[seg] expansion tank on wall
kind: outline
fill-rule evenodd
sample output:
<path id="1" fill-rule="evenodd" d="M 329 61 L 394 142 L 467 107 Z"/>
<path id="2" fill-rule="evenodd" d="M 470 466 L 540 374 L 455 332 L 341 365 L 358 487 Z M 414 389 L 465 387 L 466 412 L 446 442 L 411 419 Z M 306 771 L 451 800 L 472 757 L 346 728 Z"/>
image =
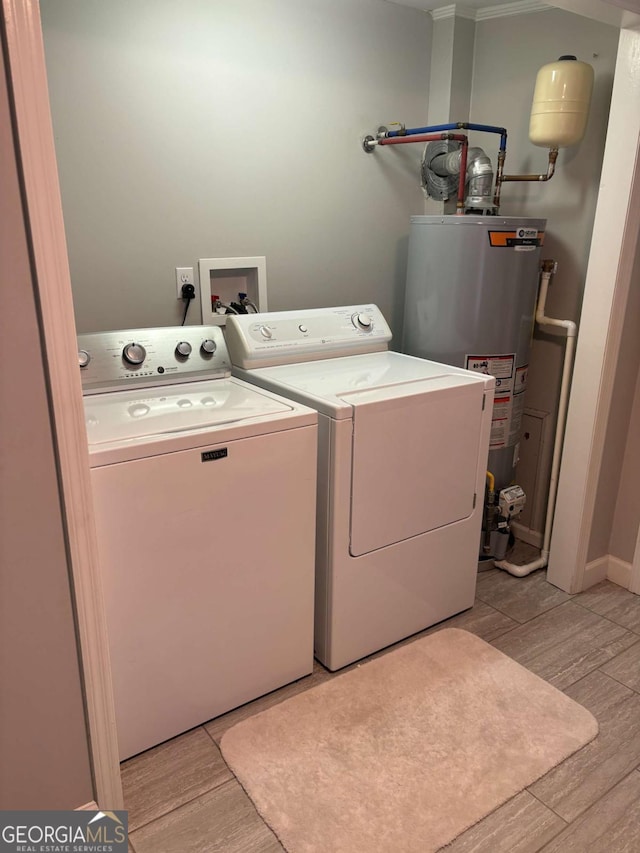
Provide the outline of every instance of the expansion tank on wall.
<path id="1" fill-rule="evenodd" d="M 540 254 L 546 220 L 513 217 L 459 216 L 412 216 L 410 232 L 403 340 L 402 351 L 412 355 L 495 375 L 496 385 L 488 466 L 495 477 L 497 490 L 512 483 L 517 459 L 539 275 Z"/>

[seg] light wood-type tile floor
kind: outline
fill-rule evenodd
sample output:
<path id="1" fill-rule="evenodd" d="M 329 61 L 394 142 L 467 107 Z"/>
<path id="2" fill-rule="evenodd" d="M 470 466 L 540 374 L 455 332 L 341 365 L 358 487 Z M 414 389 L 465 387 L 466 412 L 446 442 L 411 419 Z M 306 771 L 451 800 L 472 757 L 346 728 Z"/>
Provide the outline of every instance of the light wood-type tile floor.
<path id="1" fill-rule="evenodd" d="M 425 634 L 449 626 L 461 627 L 480 636 L 587 707 L 599 721 L 600 731 L 596 739 L 454 841 L 446 850 L 451 853 L 636 853 L 640 848 L 640 598 L 606 580 L 578 596 L 569 596 L 548 583 L 542 571 L 521 579 L 495 570 L 479 573 L 475 607 L 404 642 L 411 642 Z M 131 850 L 137 853 L 275 853 L 284 849 L 259 815 L 222 758 L 218 746 L 223 733 L 236 722 L 334 676 L 316 662 L 313 674 L 131 759 L 122 765 L 122 777 L 129 818 Z M 402 839 L 398 838 L 397 851 L 403 853 Z"/>

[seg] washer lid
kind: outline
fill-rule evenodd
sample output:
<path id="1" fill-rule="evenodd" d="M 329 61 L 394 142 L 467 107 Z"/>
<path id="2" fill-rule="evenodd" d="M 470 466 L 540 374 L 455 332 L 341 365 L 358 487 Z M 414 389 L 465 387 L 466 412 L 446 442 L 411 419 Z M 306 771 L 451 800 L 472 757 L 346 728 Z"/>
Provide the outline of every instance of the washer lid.
<path id="1" fill-rule="evenodd" d="M 240 376 L 316 409 L 321 412 L 337 419 L 352 417 L 354 400 L 353 392 L 369 391 L 442 378 L 456 377 L 452 384 L 460 385 L 460 376 L 470 383 L 478 383 L 487 388 L 495 386 L 493 377 L 395 352 L 386 351 L 289 365 L 282 365 L 248 371 L 236 371 Z"/>
<path id="2" fill-rule="evenodd" d="M 85 397 L 85 419 L 89 444 L 92 448 L 110 443 L 209 428 L 213 429 L 225 425 L 293 411 L 292 407 L 238 381 L 220 379 L 212 381 L 194 382 L 157 388 L 120 391 Z"/>

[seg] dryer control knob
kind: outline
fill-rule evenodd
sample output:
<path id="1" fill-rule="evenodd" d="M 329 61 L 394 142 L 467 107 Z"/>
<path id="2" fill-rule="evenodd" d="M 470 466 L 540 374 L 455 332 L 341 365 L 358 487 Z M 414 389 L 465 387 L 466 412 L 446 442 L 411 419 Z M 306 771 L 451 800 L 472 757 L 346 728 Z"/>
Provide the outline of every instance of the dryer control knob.
<path id="1" fill-rule="evenodd" d="M 177 344 L 175 350 L 175 354 L 180 357 L 186 358 L 190 355 L 192 351 L 192 347 L 190 343 L 186 341 L 182 341 Z"/>
<path id="2" fill-rule="evenodd" d="M 91 361 L 91 357 L 88 351 L 84 350 L 78 350 L 78 363 L 80 368 L 86 368 Z"/>
<path id="3" fill-rule="evenodd" d="M 216 350 L 216 344 L 214 340 L 210 339 L 205 339 L 201 345 L 201 352 L 205 355 L 212 355 Z"/>
<path id="4" fill-rule="evenodd" d="M 373 328 L 373 320 L 370 315 L 364 313 L 360 313 L 353 316 L 353 321 L 355 328 L 360 328 L 364 330 L 369 331 Z"/>
<path id="5" fill-rule="evenodd" d="M 264 325 L 260 327 L 260 332 L 262 336 L 268 339 L 272 339 L 272 330 L 268 328 L 268 327 Z"/>
<path id="6" fill-rule="evenodd" d="M 146 357 L 146 350 L 142 345 L 134 342 L 128 344 L 124 347 L 122 355 L 124 360 L 131 365 L 139 365 L 143 363 Z"/>

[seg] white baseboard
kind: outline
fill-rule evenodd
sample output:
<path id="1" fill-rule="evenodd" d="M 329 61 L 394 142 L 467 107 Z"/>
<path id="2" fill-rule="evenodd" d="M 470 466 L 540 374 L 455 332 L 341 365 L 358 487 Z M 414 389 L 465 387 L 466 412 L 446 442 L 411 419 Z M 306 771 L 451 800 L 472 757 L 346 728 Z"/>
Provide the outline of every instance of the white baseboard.
<path id="1" fill-rule="evenodd" d="M 632 565 L 612 555 L 608 554 L 587 564 L 585 569 L 583 589 L 587 589 L 603 580 L 607 579 L 628 590 L 631 582 Z"/>
<path id="2" fill-rule="evenodd" d="M 539 531 L 531 529 L 515 521 L 511 523 L 511 528 L 516 538 L 541 550 L 543 543 L 543 533 Z"/>
<path id="3" fill-rule="evenodd" d="M 92 801 L 76 808 L 75 810 L 81 810 L 98 811 L 99 808 L 96 802 Z"/>
<path id="4" fill-rule="evenodd" d="M 611 581 L 629 590 L 631 580 L 632 564 L 609 554 L 609 564 L 607 574 L 607 578 Z"/>
<path id="5" fill-rule="evenodd" d="M 608 575 L 609 554 L 590 562 L 586 565 L 583 580 L 582 590 L 585 590 L 594 585 L 606 579 Z"/>

